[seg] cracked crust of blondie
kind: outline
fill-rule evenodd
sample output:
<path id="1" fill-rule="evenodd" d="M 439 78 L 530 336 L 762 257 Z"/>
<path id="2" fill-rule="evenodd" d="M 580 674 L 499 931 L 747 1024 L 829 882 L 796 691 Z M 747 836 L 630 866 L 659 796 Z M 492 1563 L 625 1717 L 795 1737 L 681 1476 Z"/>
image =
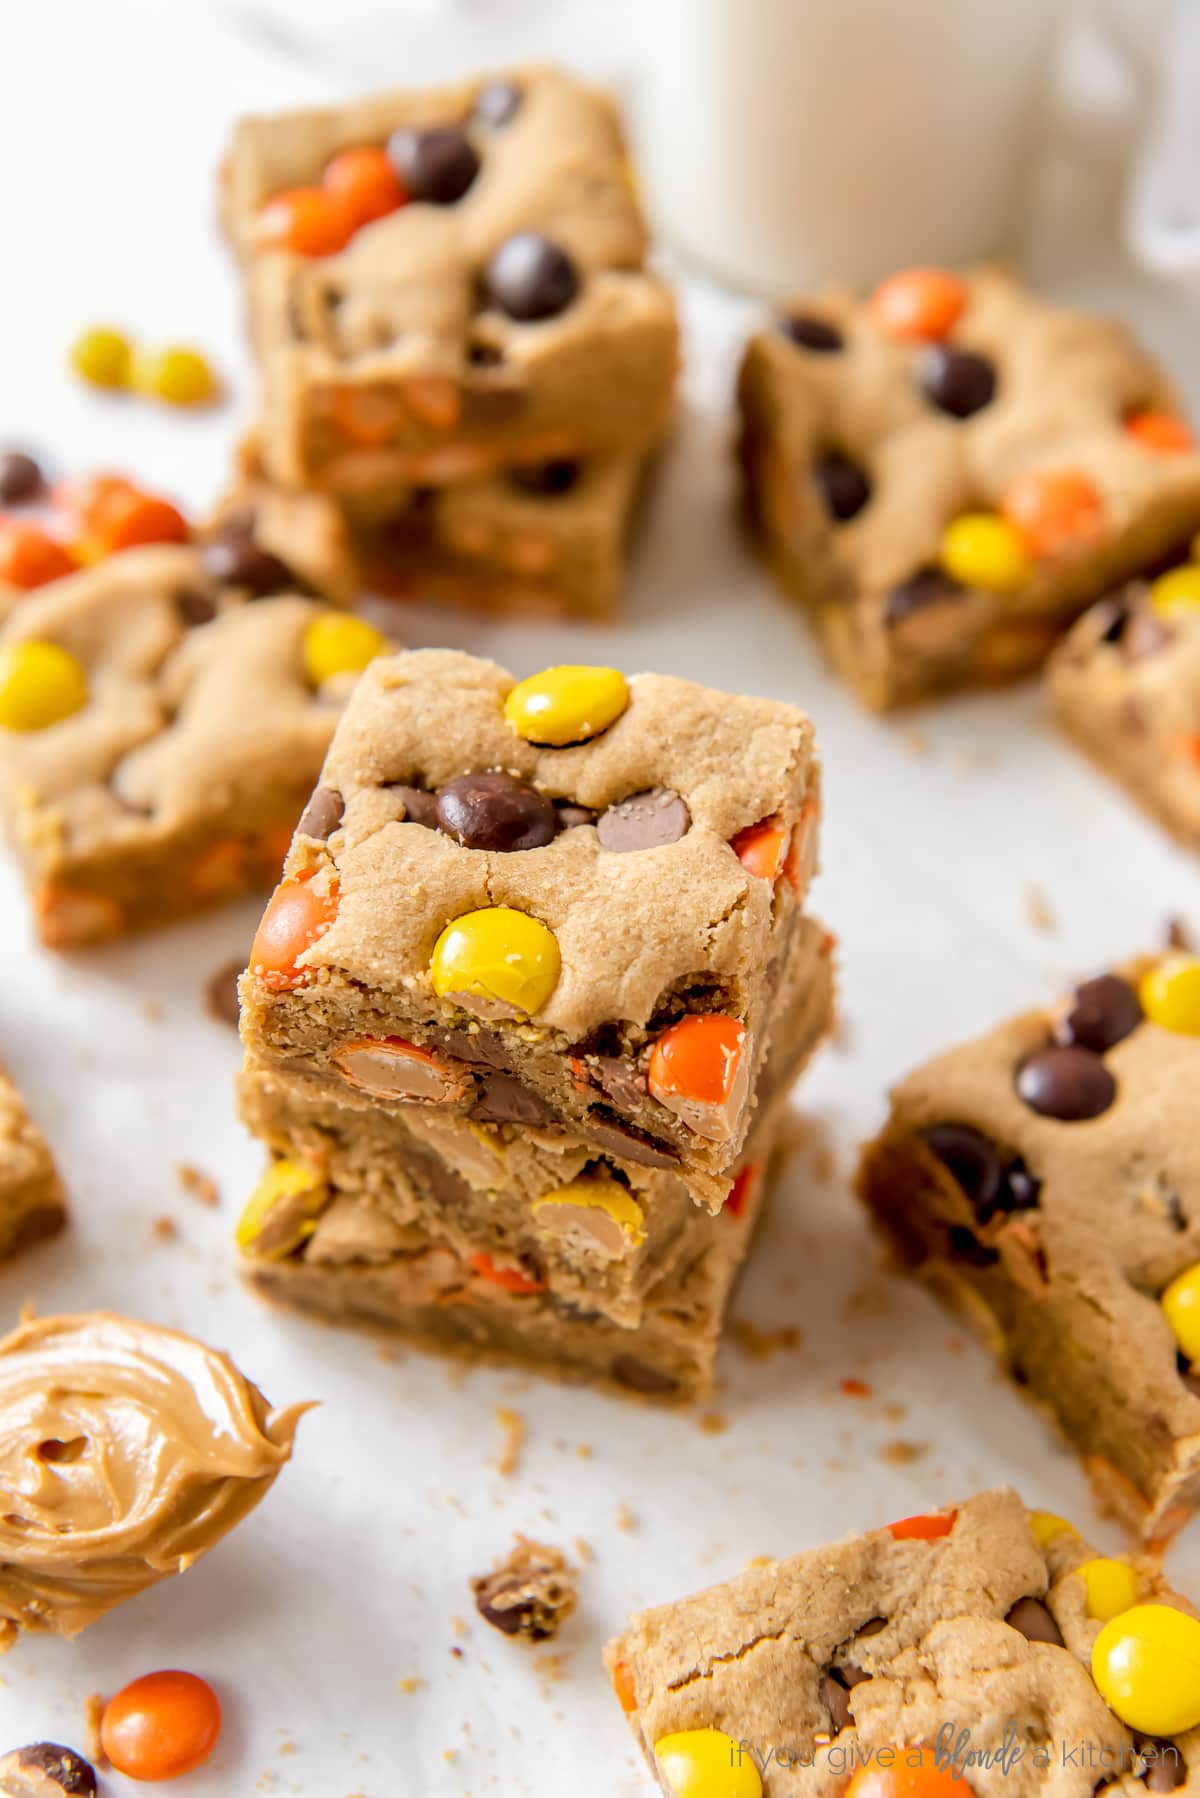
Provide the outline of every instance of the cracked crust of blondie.
<path id="1" fill-rule="evenodd" d="M 729 1740 L 730 1765 L 757 1768 L 764 1798 L 825 1798 L 844 1790 L 848 1773 L 893 1749 L 902 1768 L 906 1748 L 964 1745 L 978 1757 L 965 1767 L 966 1788 L 980 1798 L 1031 1798 L 1051 1790 L 1066 1798 L 1090 1798 L 1103 1769 L 1108 1793 L 1142 1797 L 1148 1788 L 1139 1750 L 1182 1772 L 1166 1784 L 1194 1792 L 1200 1771 L 1200 1730 L 1156 1743 L 1132 1734 L 1106 1704 L 1090 1675 L 1091 1650 L 1102 1624 L 1088 1614 L 1085 1583 L 1078 1571 L 1094 1554 L 1070 1524 L 1027 1510 L 1014 1492 L 999 1489 L 918 1520 L 930 1535 L 904 1537 L 902 1525 L 881 1528 L 782 1560 L 768 1560 L 703 1593 L 639 1613 L 605 1651 L 605 1662 L 635 1735 L 655 1768 L 654 1746 L 681 1731 L 718 1730 Z M 1196 1610 L 1169 1587 L 1152 1559 L 1128 1561 L 1143 1603 L 1163 1603 L 1194 1617 Z"/>
<path id="2" fill-rule="evenodd" d="M 437 485 L 517 463 L 601 453 L 646 453 L 668 423 L 678 354 L 674 304 L 665 283 L 644 268 L 646 242 L 617 111 L 608 95 L 551 67 L 532 67 L 422 92 L 390 92 L 342 106 L 240 121 L 225 165 L 224 221 L 244 266 L 250 324 L 262 371 L 262 445 L 270 475 L 283 482 L 362 494 L 395 480 Z M 463 133 L 479 168 L 454 203 L 408 202 L 357 231 L 338 253 L 313 258 L 259 246 L 255 223 L 261 210 L 280 191 L 318 184 L 329 161 L 343 149 L 384 145 L 396 131 L 447 129 Z M 535 231 L 569 256 L 578 282 L 573 299 L 551 315 L 523 321 L 482 300 L 479 280 L 488 260 L 507 240 Z M 503 83 L 518 99 L 502 123 L 482 117 L 479 98 Z"/>
<path id="3" fill-rule="evenodd" d="M 1151 1021 L 1137 996 L 1144 976 L 1174 959 L 1149 957 L 1080 985 L 1057 1006 L 1027 1011 L 980 1038 L 940 1055 L 902 1081 L 892 1095 L 889 1121 L 863 1154 L 858 1190 L 898 1253 L 975 1326 L 1021 1389 L 1047 1409 L 1083 1461 L 1101 1502 L 1146 1539 L 1160 1539 L 1181 1526 L 1200 1502 L 1200 1395 L 1160 1300 L 1174 1278 L 1200 1262 L 1200 1159 L 1195 1128 L 1200 1038 Z"/>
<path id="4" fill-rule="evenodd" d="M 929 359 L 945 347 L 889 336 L 863 299 L 841 289 L 794 301 L 778 326 L 756 334 L 747 348 L 740 376 L 741 450 L 751 520 L 783 582 L 807 607 L 831 663 L 873 710 L 913 703 L 955 687 L 1007 681 L 1038 667 L 1070 624 L 1093 600 L 1187 541 L 1200 523 L 1200 456 L 1192 449 L 1160 454 L 1124 428 L 1131 414 L 1177 410 L 1176 395 L 1158 364 L 1120 322 L 1048 303 L 997 269 L 981 268 L 962 276 L 965 305 L 950 344 L 988 369 L 995 390 L 964 417 L 930 399 Z M 964 514 L 998 514 L 1014 482 L 1056 469 L 1080 474 L 1091 484 L 1104 517 L 1100 528 L 1057 552 L 1034 556 L 1026 576 L 1004 591 L 944 577 L 940 568 L 945 527 Z M 858 491 L 822 498 L 820 475 L 824 459 L 844 483 L 847 467 Z M 822 326 L 821 348 L 788 335 L 788 318 Z"/>
<path id="5" fill-rule="evenodd" d="M 340 1057 L 368 1040 L 391 1039 L 511 1073 L 544 1099 L 562 1125 L 585 1136 L 598 1125 L 634 1130 L 674 1155 L 682 1168 L 721 1175 L 732 1165 L 744 1140 L 755 1081 L 765 1051 L 771 987 L 815 862 L 818 782 L 811 727 L 801 712 L 774 701 L 733 697 L 665 676 L 635 675 L 622 714 L 588 740 L 558 748 L 538 747 L 516 733 L 504 714 L 514 678 L 492 662 L 432 649 L 381 660 L 365 673 L 340 725 L 320 781 L 339 815 L 324 841 L 299 831 L 285 867 L 286 882 L 303 883 L 331 913 L 327 928 L 296 957 L 294 976 L 281 983 L 250 968 L 242 983 L 242 1031 L 248 1049 L 268 1065 L 340 1077 Z M 560 966 L 551 989 L 524 1021 L 472 1013 L 434 989 L 430 958 L 449 923 L 491 907 L 532 920 L 553 937 Z M 719 1013 L 742 1038 L 734 1059 L 743 1079 L 719 1131 L 704 1137 L 648 1090 L 644 1066 L 659 1035 L 684 1016 Z M 569 824 L 540 847 L 514 853 L 469 847 L 409 815 L 452 779 L 481 770 L 503 770 L 537 803 L 570 806 Z M 678 821 L 674 838 L 621 854 L 604 848 L 605 819 L 634 796 L 664 795 Z M 788 849 L 790 876 L 759 877 L 743 863 L 730 840 L 767 821 Z"/>

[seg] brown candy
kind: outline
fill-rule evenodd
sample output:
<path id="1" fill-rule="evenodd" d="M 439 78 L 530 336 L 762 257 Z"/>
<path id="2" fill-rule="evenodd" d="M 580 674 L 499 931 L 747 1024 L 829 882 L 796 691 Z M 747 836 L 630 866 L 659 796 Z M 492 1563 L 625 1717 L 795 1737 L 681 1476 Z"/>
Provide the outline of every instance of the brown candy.
<path id="1" fill-rule="evenodd" d="M 668 789 L 651 789 L 627 798 L 608 808 L 597 822 L 597 834 L 602 848 L 615 853 L 632 852 L 666 846 L 679 841 L 688 831 L 691 820 L 687 805 L 677 793 Z"/>
<path id="2" fill-rule="evenodd" d="M 245 958 L 240 958 L 223 965 L 210 976 L 205 985 L 204 991 L 206 1010 L 215 1020 L 238 1028 L 240 1011 L 238 984 L 245 965 Z"/>
<path id="3" fill-rule="evenodd" d="M 297 834 L 304 835 L 319 841 L 326 841 L 341 823 L 344 815 L 344 802 L 340 793 L 329 787 L 320 784 L 314 791 L 297 825 Z"/>
<path id="4" fill-rule="evenodd" d="M 1029 1641 L 1064 1646 L 1064 1641 L 1056 1621 L 1049 1609 L 1041 1600 L 1027 1596 L 1017 1601 L 1007 1613 L 1005 1621 Z"/>
<path id="5" fill-rule="evenodd" d="M 1029 1107 L 1041 1115 L 1063 1122 L 1085 1121 L 1100 1115 L 1112 1105 L 1116 1096 L 1116 1081 L 1099 1056 L 1087 1049 L 1073 1046 L 1052 1046 L 1030 1056 L 1016 1072 L 1017 1093 Z"/>
<path id="6" fill-rule="evenodd" d="M 439 789 L 436 800 L 436 816 L 439 827 L 463 847 L 494 852 L 516 852 L 543 847 L 552 841 L 558 830 L 557 816 L 550 800 L 531 785 L 503 772 L 483 772 L 456 777 Z"/>
<path id="7" fill-rule="evenodd" d="M 10 451 L 0 455 L 0 505 L 17 506 L 31 502 L 43 492 L 44 480 L 41 468 L 34 458 L 21 451 Z"/>
<path id="8" fill-rule="evenodd" d="M 1074 991 L 1072 1007 L 1064 1019 L 1059 1034 L 1061 1043 L 1078 1046 L 1100 1055 L 1128 1036 L 1142 1022 L 1143 1014 L 1137 993 L 1129 982 L 1116 975 L 1106 974 L 1081 983 Z"/>

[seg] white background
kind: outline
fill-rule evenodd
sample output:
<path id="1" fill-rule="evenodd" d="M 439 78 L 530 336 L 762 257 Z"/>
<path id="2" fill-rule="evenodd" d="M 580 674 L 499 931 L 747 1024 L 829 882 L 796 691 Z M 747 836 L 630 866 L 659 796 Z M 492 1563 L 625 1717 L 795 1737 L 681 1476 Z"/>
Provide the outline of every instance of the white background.
<path id="1" fill-rule="evenodd" d="M 810 1152 L 794 1156 L 735 1311 L 764 1327 L 800 1325 L 803 1349 L 762 1362 L 725 1349 L 718 1402 L 727 1432 L 512 1374 L 451 1377 L 443 1363 L 408 1354 L 385 1363 L 370 1342 L 260 1310 L 233 1279 L 228 1235 L 261 1159 L 231 1115 L 236 1038 L 202 1013 L 204 977 L 247 945 L 256 906 L 68 962 L 33 950 L 16 879 L 0 867 L 0 1045 L 59 1154 L 75 1204 L 70 1234 L 0 1276 L 0 1323 L 9 1326 L 29 1296 L 44 1310 L 107 1305 L 190 1329 L 229 1349 L 274 1400 L 319 1399 L 300 1431 L 295 1459 L 262 1509 L 199 1569 L 117 1613 L 75 1644 L 29 1639 L 0 1666 L 0 1748 L 48 1736 L 81 1746 L 83 1699 L 160 1666 L 183 1665 L 216 1681 L 228 1718 L 218 1757 L 178 1788 L 193 1798 L 276 1792 L 335 1798 L 506 1792 L 629 1798 L 648 1787 L 598 1663 L 600 1645 L 630 1610 L 735 1573 L 752 1554 L 783 1554 L 1006 1479 L 1115 1544 L 1093 1517 L 1077 1466 L 931 1301 L 887 1275 L 846 1188 L 855 1142 L 880 1121 L 887 1082 L 931 1051 L 1159 937 L 1168 912 L 1200 922 L 1200 873 L 1052 735 L 1037 684 L 890 726 L 861 716 L 823 671 L 803 624 L 748 558 L 732 524 L 728 398 L 737 345 L 757 308 L 695 283 L 684 290 L 689 352 L 679 430 L 664 467 L 622 628 L 612 635 L 482 624 L 462 615 L 406 614 L 409 642 L 469 644 L 525 672 L 558 659 L 608 659 L 798 701 L 815 716 L 828 768 L 828 820 L 816 906 L 840 936 L 846 1040 L 823 1056 L 799 1098 L 812 1132 L 833 1144 L 838 1176 L 824 1184 Z M 41 0 L 6 8 L 0 140 L 6 256 L 0 299 L 0 434 L 43 451 L 56 469 L 120 466 L 199 505 L 215 492 L 252 391 L 232 273 L 212 222 L 212 172 L 232 115 L 350 86 L 354 61 L 376 82 L 419 78 L 425 67 L 389 37 L 349 39 L 337 70 L 183 0 Z M 1185 296 L 1146 289 L 1116 268 L 1111 245 L 1121 121 L 1087 127 L 1048 183 L 1033 264 L 1052 289 L 1125 307 L 1200 397 L 1194 318 Z M 65 373 L 64 348 L 81 324 L 105 318 L 153 339 L 195 340 L 219 361 L 233 404 L 202 419 L 86 394 Z M 467 1580 L 506 1548 L 515 1529 L 593 1549 L 555 1683 L 536 1657 L 474 1620 Z M 530 1437 L 514 1478 L 495 1472 L 497 1403 L 520 1410 Z M 176 1163 L 195 1162 L 219 1181 L 222 1208 L 210 1213 L 179 1192 Z M 470 61 L 478 37 L 431 36 L 427 64 Z M 1173 1551 L 1176 1576 L 1200 1589 L 1200 1540 Z M 1026 901 L 1031 886 L 1043 895 L 1058 928 L 1036 931 Z M 496 54 L 495 9 L 465 8 L 490 26 L 480 58 Z M 896 1441 L 927 1446 L 909 1465 L 883 1458 Z M 839 1393 L 849 1375 L 871 1383 L 872 1400 Z M 168 1215 L 179 1240 L 157 1242 L 152 1224 Z"/>

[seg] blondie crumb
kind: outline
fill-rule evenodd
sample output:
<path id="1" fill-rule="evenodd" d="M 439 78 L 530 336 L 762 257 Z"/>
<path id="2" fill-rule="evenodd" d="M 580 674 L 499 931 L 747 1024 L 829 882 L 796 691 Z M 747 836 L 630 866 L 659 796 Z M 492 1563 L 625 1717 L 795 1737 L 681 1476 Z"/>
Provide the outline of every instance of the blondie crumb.
<path id="1" fill-rule="evenodd" d="M 471 1584 L 478 1612 L 490 1625 L 504 1634 L 524 1637 L 531 1641 L 544 1641 L 554 1636 L 576 1607 L 577 1597 L 573 1570 L 560 1550 L 518 1535 L 513 1550 L 486 1575 L 473 1578 Z"/>

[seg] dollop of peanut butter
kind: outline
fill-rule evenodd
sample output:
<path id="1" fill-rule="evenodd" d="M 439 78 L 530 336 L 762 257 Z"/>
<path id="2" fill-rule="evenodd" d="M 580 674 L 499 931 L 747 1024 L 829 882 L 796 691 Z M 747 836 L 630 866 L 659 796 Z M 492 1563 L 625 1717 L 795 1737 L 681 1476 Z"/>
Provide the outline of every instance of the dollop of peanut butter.
<path id="1" fill-rule="evenodd" d="M 274 1411 L 228 1357 L 181 1333 L 104 1312 L 29 1320 L 0 1342 L 0 1648 L 9 1647 L 20 1629 L 73 1636 L 112 1608 L 160 1580 L 187 1569 L 257 1505 L 289 1458 L 302 1405 Z"/>

